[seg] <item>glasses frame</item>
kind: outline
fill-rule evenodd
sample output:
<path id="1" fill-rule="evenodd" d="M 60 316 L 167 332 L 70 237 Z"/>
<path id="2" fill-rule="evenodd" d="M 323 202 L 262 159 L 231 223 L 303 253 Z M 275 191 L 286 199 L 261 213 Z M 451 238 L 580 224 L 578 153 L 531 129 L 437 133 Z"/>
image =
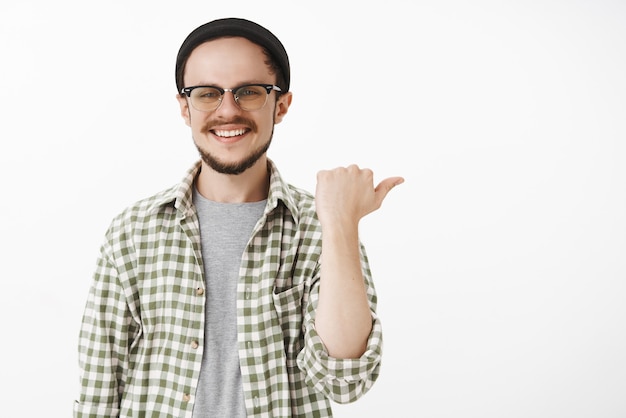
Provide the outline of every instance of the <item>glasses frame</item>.
<path id="1" fill-rule="evenodd" d="M 272 91 L 282 92 L 281 88 L 272 84 L 253 83 L 251 84 L 246 84 L 231 88 L 223 88 L 211 85 L 200 85 L 181 88 L 180 94 L 185 96 L 190 99 L 191 104 L 196 110 L 205 112 L 209 111 L 213 111 L 219 108 L 223 100 L 224 94 L 227 92 L 232 92 L 235 102 L 239 108 L 245 111 L 253 111 L 262 109 L 267 103 L 267 99 Z M 239 102 L 239 96 L 235 94 L 236 91 L 247 87 L 261 87 L 265 89 L 267 94 L 266 93 L 265 101 L 262 106 L 257 109 L 252 110 L 244 109 Z M 220 92 L 220 96 L 217 101 L 217 105 L 212 109 L 208 110 L 199 109 L 194 105 L 194 101 L 191 96 L 193 90 L 198 88 L 212 88 Z"/>

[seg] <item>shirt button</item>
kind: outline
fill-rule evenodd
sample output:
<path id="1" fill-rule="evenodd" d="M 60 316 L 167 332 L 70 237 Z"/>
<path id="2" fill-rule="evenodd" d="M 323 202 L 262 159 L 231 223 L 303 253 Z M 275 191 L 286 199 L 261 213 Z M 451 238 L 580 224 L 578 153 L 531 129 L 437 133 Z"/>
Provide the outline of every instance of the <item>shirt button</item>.
<path id="1" fill-rule="evenodd" d="M 254 406 L 255 408 L 259 408 L 260 404 L 260 400 L 259 400 L 258 396 L 255 396 L 253 399 Z"/>
<path id="2" fill-rule="evenodd" d="M 246 299 L 250 299 L 250 288 L 246 288 L 245 293 L 245 297 Z"/>
<path id="3" fill-rule="evenodd" d="M 191 398 L 190 394 L 186 393 L 183 396 L 183 401 L 185 402 L 189 402 Z"/>
<path id="4" fill-rule="evenodd" d="M 194 340 L 194 341 L 191 342 L 191 346 L 193 349 L 197 349 L 199 347 L 199 343 L 198 342 Z"/>
<path id="5" fill-rule="evenodd" d="M 196 290 L 196 294 L 200 296 L 204 294 L 204 289 L 201 288 L 197 288 Z"/>

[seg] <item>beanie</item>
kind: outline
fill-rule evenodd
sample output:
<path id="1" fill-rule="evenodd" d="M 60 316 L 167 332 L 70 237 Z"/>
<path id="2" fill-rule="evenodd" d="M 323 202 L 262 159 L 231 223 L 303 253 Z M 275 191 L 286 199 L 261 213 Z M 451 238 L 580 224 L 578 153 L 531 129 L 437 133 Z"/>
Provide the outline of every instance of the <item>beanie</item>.
<path id="1" fill-rule="evenodd" d="M 236 36 L 243 37 L 267 49 L 282 71 L 286 82 L 286 86 L 280 86 L 285 93 L 289 90 L 290 80 L 290 67 L 287 53 L 283 45 L 277 37 L 267 29 L 260 25 L 249 20 L 238 18 L 223 18 L 206 23 L 198 27 L 189 34 L 182 44 L 177 55 L 175 71 L 176 83 L 179 93 L 184 86 L 182 84 L 184 67 L 189 56 L 194 48 L 207 41 L 213 39 L 226 36 Z"/>

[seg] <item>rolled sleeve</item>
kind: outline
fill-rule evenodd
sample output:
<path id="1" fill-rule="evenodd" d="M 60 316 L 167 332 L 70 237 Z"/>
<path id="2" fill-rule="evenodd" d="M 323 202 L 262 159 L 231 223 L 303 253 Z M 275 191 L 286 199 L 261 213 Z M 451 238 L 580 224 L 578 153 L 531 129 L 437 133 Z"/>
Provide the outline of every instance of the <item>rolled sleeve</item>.
<path id="1" fill-rule="evenodd" d="M 330 357 L 321 339 L 317 333 L 312 322 L 307 323 L 307 332 L 305 338 L 305 347 L 299 354 L 297 360 L 298 367 L 305 375 L 306 384 L 318 390 L 335 402 L 342 404 L 353 402 L 366 393 L 373 385 L 379 375 L 382 353 L 382 327 L 379 319 L 375 317 L 365 352 L 361 357 L 354 359 L 341 359 Z"/>

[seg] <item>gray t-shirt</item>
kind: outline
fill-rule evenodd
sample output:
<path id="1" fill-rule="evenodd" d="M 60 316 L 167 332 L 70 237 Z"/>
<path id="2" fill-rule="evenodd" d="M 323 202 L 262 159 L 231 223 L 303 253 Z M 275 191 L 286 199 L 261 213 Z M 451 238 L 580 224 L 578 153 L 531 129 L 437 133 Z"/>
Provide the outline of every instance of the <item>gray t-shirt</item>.
<path id="1" fill-rule="evenodd" d="M 243 418 L 247 416 L 245 408 L 238 350 L 236 316 L 236 291 L 242 254 L 251 236 L 254 227 L 260 218 L 266 205 L 266 200 L 249 203 L 221 203 L 211 201 L 205 198 L 194 188 L 193 202 L 196 207 L 200 226 L 202 255 L 205 275 L 206 295 L 204 352 L 193 414 L 194 418 L 216 417 Z"/>

